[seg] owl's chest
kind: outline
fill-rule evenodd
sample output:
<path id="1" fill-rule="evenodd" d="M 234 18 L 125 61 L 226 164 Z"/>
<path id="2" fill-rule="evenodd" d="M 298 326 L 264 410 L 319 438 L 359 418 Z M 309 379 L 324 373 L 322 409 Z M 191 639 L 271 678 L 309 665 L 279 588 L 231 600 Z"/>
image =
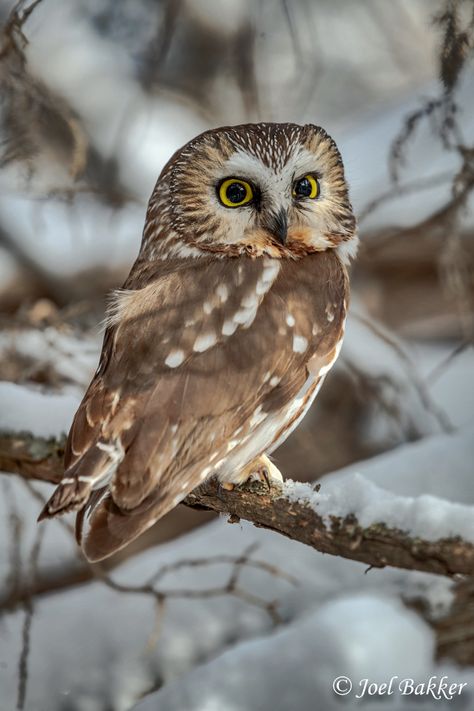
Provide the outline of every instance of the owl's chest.
<path id="1" fill-rule="evenodd" d="M 321 325 L 329 324 L 329 329 L 334 321 L 337 325 L 338 318 L 343 317 L 349 294 L 349 284 L 346 270 L 333 249 L 310 255 L 298 260 L 287 260 L 283 261 L 279 275 L 271 292 L 282 310 L 291 311 L 292 306 L 297 310 L 304 310 L 312 322 L 316 322 Z"/>

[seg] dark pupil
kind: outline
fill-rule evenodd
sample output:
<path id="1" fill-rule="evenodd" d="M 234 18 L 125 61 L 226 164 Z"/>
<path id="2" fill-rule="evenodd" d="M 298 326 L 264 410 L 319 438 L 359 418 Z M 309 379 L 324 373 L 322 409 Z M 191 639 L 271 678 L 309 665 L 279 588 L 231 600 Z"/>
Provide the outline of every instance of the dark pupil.
<path id="1" fill-rule="evenodd" d="M 310 197 L 312 190 L 311 184 L 307 178 L 303 178 L 297 182 L 295 188 L 295 192 L 297 196 L 304 197 Z"/>
<path id="2" fill-rule="evenodd" d="M 246 191 L 245 187 L 238 183 L 232 183 L 227 187 L 226 195 L 229 201 L 235 204 L 241 202 L 245 199 L 246 195 Z"/>

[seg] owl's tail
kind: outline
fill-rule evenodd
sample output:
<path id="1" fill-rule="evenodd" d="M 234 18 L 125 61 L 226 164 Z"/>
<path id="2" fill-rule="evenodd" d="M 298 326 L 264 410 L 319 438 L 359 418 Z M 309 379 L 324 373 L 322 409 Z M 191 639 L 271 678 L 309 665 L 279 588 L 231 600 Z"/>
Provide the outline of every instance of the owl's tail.
<path id="1" fill-rule="evenodd" d="M 81 510 L 89 501 L 92 491 L 106 485 L 115 471 L 122 456 L 110 443 L 99 441 L 93 446 L 79 459 L 65 471 L 63 478 L 42 510 L 38 518 L 39 521 L 69 512 Z"/>
<path id="2" fill-rule="evenodd" d="M 111 555 L 127 545 L 155 523 L 175 505 L 170 501 L 165 501 L 162 493 L 158 488 L 154 491 L 137 507 L 132 510 L 121 510 L 114 502 L 107 486 L 93 492 L 86 506 L 78 514 L 76 520 L 76 538 L 86 557 L 90 562 L 97 562 Z"/>

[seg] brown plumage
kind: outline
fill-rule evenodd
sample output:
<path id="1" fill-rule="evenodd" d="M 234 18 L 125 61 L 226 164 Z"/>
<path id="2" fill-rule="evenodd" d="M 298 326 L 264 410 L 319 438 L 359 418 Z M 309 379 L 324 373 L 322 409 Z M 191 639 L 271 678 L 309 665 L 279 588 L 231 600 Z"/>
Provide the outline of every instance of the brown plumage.
<path id="1" fill-rule="evenodd" d="M 122 290 L 116 293 L 110 312 L 99 367 L 76 414 L 68 439 L 64 478 L 41 513 L 42 518 L 77 509 L 78 535 L 88 559 L 99 560 L 121 548 L 160 518 L 207 478 L 217 474 L 224 485 L 235 484 L 261 468 L 262 456 L 282 442 L 306 411 L 338 353 L 342 339 L 348 294 L 346 262 L 356 242 L 355 226 L 339 154 L 332 140 L 318 127 L 287 124 L 259 124 L 213 130 L 196 138 L 175 154 L 161 174 L 150 201 L 140 254 Z M 230 188 L 231 205 L 220 187 L 227 179 L 235 179 Z M 233 204 L 249 185 L 245 204 Z M 274 465 L 269 475 L 280 476 Z M 82 536 L 85 519 L 89 526 Z"/>

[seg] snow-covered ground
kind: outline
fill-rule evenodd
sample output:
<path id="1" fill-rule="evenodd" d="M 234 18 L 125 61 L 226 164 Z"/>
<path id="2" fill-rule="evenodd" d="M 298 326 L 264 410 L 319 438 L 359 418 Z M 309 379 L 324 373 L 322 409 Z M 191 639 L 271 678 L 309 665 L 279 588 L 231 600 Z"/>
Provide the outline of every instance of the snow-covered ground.
<path id="1" fill-rule="evenodd" d="M 134 707 L 135 711 L 180 711 L 185 708 L 194 711 L 247 711 L 251 709 L 302 709 L 319 708 L 327 711 L 351 707 L 362 709 L 420 709 L 428 711 L 434 707 L 434 697 L 428 692 L 417 698 L 409 694 L 414 685 L 427 685 L 430 679 L 445 677 L 462 689 L 457 708 L 469 709 L 474 698 L 468 688 L 473 683 L 474 673 L 460 670 L 449 664 L 433 664 L 433 636 L 427 625 L 398 601 L 369 592 L 348 596 L 343 594 L 322 604 L 314 611 L 270 636 L 243 642 L 150 696 Z M 436 708 L 449 710 L 451 700 L 442 699 Z"/>
<path id="2" fill-rule="evenodd" d="M 124 710 L 154 685 L 165 684 L 149 708 L 192 709 L 236 708 L 247 711 L 254 708 L 286 710 L 288 697 L 295 699 L 295 708 L 303 708 L 314 696 L 332 699 L 331 680 L 339 675 L 382 682 L 395 674 L 424 679 L 448 667 L 433 662 L 433 635 L 425 621 L 404 606 L 401 600 L 425 599 L 439 615 L 450 601 L 451 581 L 427 574 L 389 569 L 366 572 L 361 564 L 316 553 L 310 548 L 244 523 L 237 526 L 219 520 L 171 543 L 141 554 L 113 573 L 115 580 L 136 586 L 144 582 L 163 565 L 185 559 L 206 558 L 221 554 L 239 555 L 250 543 L 259 543 L 253 557 L 276 566 L 296 579 L 296 585 L 260 570 L 244 569 L 240 584 L 246 591 L 277 602 L 284 624 L 275 631 L 266 612 L 230 595 L 193 600 L 171 600 L 167 605 L 156 639 L 154 602 L 146 596 L 116 592 L 97 582 L 41 599 L 36 605 L 32 629 L 27 709 L 60 708 L 65 696 L 73 700 L 75 709 L 100 711 L 105 707 Z M 21 645 L 22 611 L 5 617 L 0 647 L 2 689 L 6 699 L 13 699 L 16 689 L 16 667 Z M 228 564 L 185 569 L 165 577 L 161 589 L 206 589 L 224 585 L 230 573 Z M 450 676 L 459 681 L 470 675 L 451 667 Z M 199 677 L 198 694 L 192 691 Z"/>

